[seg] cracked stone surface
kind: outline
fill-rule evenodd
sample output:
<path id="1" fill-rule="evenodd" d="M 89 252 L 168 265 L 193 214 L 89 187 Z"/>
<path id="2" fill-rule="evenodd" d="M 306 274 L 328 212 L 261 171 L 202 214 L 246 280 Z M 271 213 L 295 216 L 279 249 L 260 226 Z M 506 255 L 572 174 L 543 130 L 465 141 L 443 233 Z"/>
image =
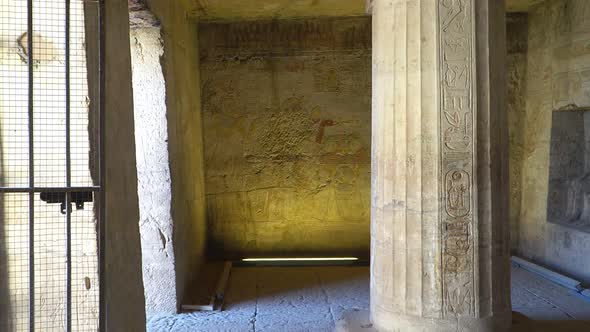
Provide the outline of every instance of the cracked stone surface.
<path id="1" fill-rule="evenodd" d="M 164 76 L 160 62 L 164 51 L 159 28 L 134 28 L 130 30 L 134 105 L 134 123 L 137 158 L 138 194 L 140 218 L 139 222 L 142 252 L 143 279 L 146 302 L 146 314 L 148 318 L 155 314 L 174 313 L 177 307 L 177 291 L 175 267 L 176 261 L 173 246 L 173 223 L 171 205 L 171 177 L 169 164 L 166 98 Z"/>
<path id="2" fill-rule="evenodd" d="M 369 267 L 249 267 L 247 268 L 233 268 L 228 286 L 224 311 L 218 312 L 201 312 L 153 317 L 148 323 L 148 332 L 163 331 L 185 332 L 194 331 L 270 332 L 374 331 L 368 321 L 369 295 Z M 520 268 L 512 267 L 512 298 L 513 310 L 519 312 L 543 326 L 568 331 L 567 324 L 575 324 L 574 330 L 582 331 L 586 328 L 590 329 L 590 300 L 586 301 L 577 294 Z"/>
<path id="3" fill-rule="evenodd" d="M 156 316 L 149 321 L 148 331 L 254 331 L 258 332 L 333 331 L 338 320 L 342 319 L 345 312 L 352 309 L 367 310 L 369 302 L 369 273 L 367 267 L 308 267 L 302 268 L 284 267 L 247 267 L 249 268 L 233 268 L 228 286 L 224 311 L 220 312 L 200 312 L 176 315 Z"/>

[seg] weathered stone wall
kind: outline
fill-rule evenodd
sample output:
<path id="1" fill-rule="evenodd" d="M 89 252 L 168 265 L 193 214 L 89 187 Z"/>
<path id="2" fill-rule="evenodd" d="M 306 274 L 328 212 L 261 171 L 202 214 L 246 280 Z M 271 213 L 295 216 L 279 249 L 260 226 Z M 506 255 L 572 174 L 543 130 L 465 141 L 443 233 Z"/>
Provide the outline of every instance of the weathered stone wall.
<path id="1" fill-rule="evenodd" d="M 173 248 L 173 222 L 171 214 L 171 186 L 168 149 L 168 133 L 165 97 L 165 83 L 160 60 L 164 52 L 159 26 L 131 24 L 131 43 L 134 107 L 135 132 L 137 155 L 138 187 L 140 214 L 140 229 L 142 248 L 143 277 L 146 301 L 146 313 L 149 319 L 152 315 L 166 313 L 175 313 L 177 309 L 175 266 L 175 254 Z"/>
<path id="2" fill-rule="evenodd" d="M 590 152 L 587 148 L 590 142 L 590 111 L 568 110 L 564 111 L 553 112 L 551 133 L 549 171 L 549 179 L 547 207 L 547 218 L 549 222 L 562 224 L 566 226 L 577 228 L 585 232 L 590 232 L 590 207 L 588 203 L 590 187 L 588 181 L 590 177 Z"/>
<path id="3" fill-rule="evenodd" d="M 247 255 L 345 254 L 367 256 L 369 246 L 370 167 L 371 135 L 371 22 L 369 17 L 341 19 L 320 19 L 201 24 L 199 28 L 204 126 L 207 203 L 211 253 L 217 256 L 238 258 Z"/>
<path id="4" fill-rule="evenodd" d="M 201 98 L 199 89 L 200 81 L 198 47 L 198 24 L 189 18 L 186 1 L 173 1 L 147 0 L 148 6 L 161 23 L 164 54 L 161 58 L 166 86 L 166 100 L 168 127 L 168 150 L 170 161 L 171 183 L 172 192 L 173 246 L 175 258 L 177 303 L 180 305 L 191 291 L 190 284 L 197 286 L 194 280 L 198 277 L 201 265 L 204 261 L 207 235 L 205 212 L 204 168 L 202 134 Z"/>
<path id="5" fill-rule="evenodd" d="M 547 208 L 550 161 L 550 146 L 553 112 L 567 105 L 574 104 L 580 107 L 590 107 L 590 2 L 586 0 L 562 0 L 558 1 L 548 1 L 532 10 L 529 15 L 526 97 L 526 105 L 524 113 L 518 115 L 522 133 L 522 145 L 511 142 L 512 155 L 518 151 L 522 175 L 522 186 L 517 253 L 554 269 L 581 279 L 586 282 L 590 282 L 590 266 L 587 261 L 590 254 L 590 234 L 568 227 L 548 222 Z M 519 164 L 510 165 L 514 170 Z"/>
<path id="6" fill-rule="evenodd" d="M 510 147 L 509 151 L 510 155 L 510 218 L 511 248 L 515 250 L 518 245 L 518 230 L 519 228 L 522 180 L 522 159 L 524 152 L 524 147 L 523 142 L 524 138 L 523 125 L 526 102 L 526 69 L 528 26 L 528 14 L 507 14 L 507 98 L 509 133 Z"/>

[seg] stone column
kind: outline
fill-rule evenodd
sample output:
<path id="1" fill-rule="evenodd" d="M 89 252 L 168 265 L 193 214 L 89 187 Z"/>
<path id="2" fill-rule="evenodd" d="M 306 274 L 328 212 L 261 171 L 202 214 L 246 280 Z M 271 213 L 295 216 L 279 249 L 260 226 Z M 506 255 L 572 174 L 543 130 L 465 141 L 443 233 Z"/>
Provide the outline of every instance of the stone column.
<path id="1" fill-rule="evenodd" d="M 508 234 L 508 201 L 507 136 L 505 94 L 505 18 L 504 1 L 490 0 L 373 0 L 373 102 L 371 316 L 374 326 L 380 331 L 506 331 L 511 324 L 509 247 Z"/>

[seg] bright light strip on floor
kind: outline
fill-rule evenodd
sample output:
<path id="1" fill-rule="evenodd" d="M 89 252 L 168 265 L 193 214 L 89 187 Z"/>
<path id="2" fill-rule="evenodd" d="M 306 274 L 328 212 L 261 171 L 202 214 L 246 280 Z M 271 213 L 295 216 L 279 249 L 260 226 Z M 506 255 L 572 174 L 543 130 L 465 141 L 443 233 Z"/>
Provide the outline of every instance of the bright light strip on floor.
<path id="1" fill-rule="evenodd" d="M 356 261 L 359 259 L 355 257 L 324 257 L 326 258 L 318 257 L 313 258 L 245 258 L 241 261 L 248 262 L 271 262 L 292 261 Z"/>

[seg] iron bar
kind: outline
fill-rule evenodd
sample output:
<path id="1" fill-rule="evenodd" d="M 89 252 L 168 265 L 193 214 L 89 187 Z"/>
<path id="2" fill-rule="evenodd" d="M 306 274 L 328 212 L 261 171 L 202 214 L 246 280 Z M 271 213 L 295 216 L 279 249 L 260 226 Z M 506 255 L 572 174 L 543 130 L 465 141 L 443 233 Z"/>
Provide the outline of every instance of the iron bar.
<path id="1" fill-rule="evenodd" d="M 71 139 L 70 135 L 71 123 L 71 115 L 70 64 L 71 59 L 70 36 L 70 20 L 71 16 L 70 9 L 70 0 L 65 0 L 65 114 L 65 126 L 66 152 L 66 187 L 71 187 Z M 72 274 L 72 249 L 71 244 L 72 240 L 71 231 L 71 196 L 70 192 L 66 192 L 66 279 L 66 332 L 71 332 L 72 328 L 71 314 L 72 306 L 71 282 Z"/>
<path id="2" fill-rule="evenodd" d="M 23 50 L 26 55 L 28 74 L 27 116 L 28 120 L 28 159 L 28 182 L 28 186 L 10 187 L 0 187 L 0 193 L 28 193 L 28 305 L 25 310 L 28 310 L 28 331 L 35 331 L 37 326 L 42 325 L 46 313 L 40 306 L 36 308 L 36 288 L 35 275 L 44 269 L 35 266 L 36 254 L 35 246 L 36 226 L 36 212 L 35 203 L 39 201 L 34 197 L 40 193 L 47 197 L 64 196 L 61 202 L 47 202 L 65 204 L 66 224 L 66 286 L 65 331 L 70 332 L 74 329 L 72 291 L 73 266 L 72 255 L 72 203 L 76 203 L 76 209 L 83 209 L 84 202 L 91 202 L 93 197 L 99 196 L 99 204 L 96 208 L 98 244 L 99 308 L 99 331 L 106 331 L 106 309 L 105 292 L 106 288 L 105 257 L 105 216 L 105 194 L 103 188 L 105 182 L 104 143 L 105 118 L 104 113 L 104 55 L 105 35 L 104 30 L 105 0 L 89 1 L 98 5 L 98 17 L 86 17 L 85 20 L 97 19 L 98 25 L 98 60 L 98 95 L 97 99 L 99 116 L 98 131 L 98 178 L 93 186 L 72 186 L 72 78 L 72 59 L 77 55 L 71 53 L 72 21 L 71 0 L 64 0 L 65 4 L 65 127 L 66 183 L 64 187 L 35 186 L 35 182 L 43 182 L 42 178 L 36 178 L 35 169 L 35 145 L 35 125 L 40 126 L 35 121 L 36 106 L 35 99 L 35 71 L 41 62 L 35 60 L 36 53 L 42 53 L 35 39 L 34 0 L 27 0 L 27 14 L 26 45 Z M 37 233 L 45 229 L 37 227 Z M 37 218 L 46 216 L 40 214 Z"/>
<path id="3" fill-rule="evenodd" d="M 99 192 L 101 187 L 95 186 L 91 186 L 89 187 L 35 187 L 31 188 L 19 187 L 12 188 L 8 187 L 0 187 L 0 193 L 32 193 L 53 192 L 71 192 L 69 193 L 78 192 L 84 192 L 88 191 Z"/>
<path id="4" fill-rule="evenodd" d="M 105 192 L 106 180 L 105 143 L 106 120 L 105 107 L 105 64 L 106 66 L 105 58 L 106 36 L 105 32 L 106 20 L 106 11 L 105 0 L 98 0 L 98 29 L 99 33 L 98 52 L 98 68 L 99 84 L 98 101 L 99 105 L 98 109 L 99 115 L 99 135 L 98 143 L 99 177 L 98 184 L 100 188 L 99 195 L 98 228 L 99 252 L 98 256 L 99 272 L 99 332 L 107 332 L 107 312 L 106 293 L 107 289 L 106 272 L 106 224 L 107 220 L 106 211 L 106 196 Z"/>
<path id="5" fill-rule="evenodd" d="M 27 0 L 27 38 L 28 72 L 28 125 L 29 163 L 29 187 L 34 187 L 34 109 L 34 76 L 33 57 L 34 53 L 33 46 L 33 0 Z M 34 331 L 35 327 L 35 278 L 34 255 L 34 194 L 30 192 L 29 195 L 29 331 Z"/>
<path id="6" fill-rule="evenodd" d="M 72 261 L 71 252 L 71 215 L 72 211 L 71 204 L 71 193 L 66 191 L 66 258 L 66 322 L 66 331 L 71 332 L 72 328 L 71 313 L 72 308 L 71 299 L 71 282 L 72 268 L 71 259 Z"/>

